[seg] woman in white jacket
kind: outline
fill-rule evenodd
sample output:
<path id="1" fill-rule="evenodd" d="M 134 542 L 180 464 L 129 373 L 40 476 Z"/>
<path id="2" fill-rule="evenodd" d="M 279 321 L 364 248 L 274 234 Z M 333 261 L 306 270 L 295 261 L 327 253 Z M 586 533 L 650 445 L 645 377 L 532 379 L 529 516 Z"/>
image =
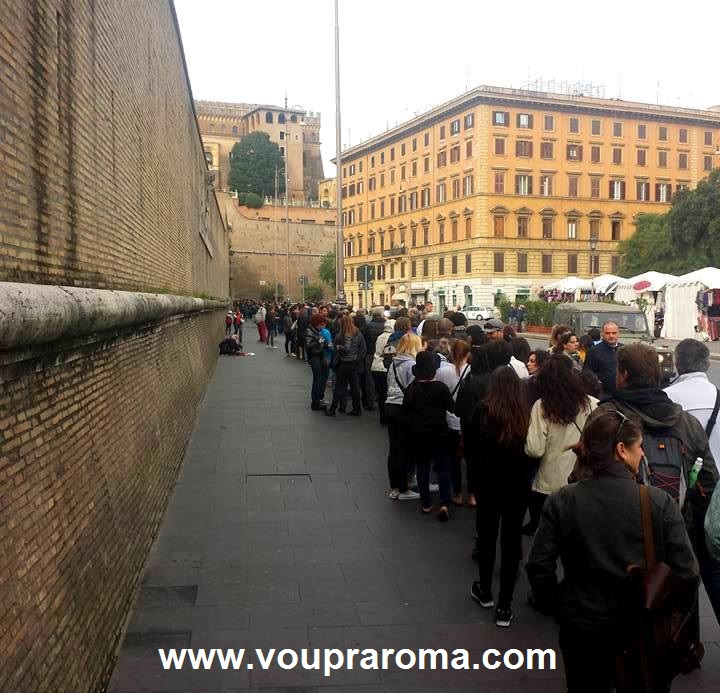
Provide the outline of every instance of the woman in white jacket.
<path id="1" fill-rule="evenodd" d="M 538 373 L 535 384 L 539 398 L 533 405 L 525 450 L 528 456 L 540 459 L 539 467 L 532 485 L 532 490 L 529 502 L 530 522 L 523 527 L 523 533 L 534 535 L 544 503 L 548 496 L 566 485 L 577 458 L 571 449 L 579 440 L 587 418 L 597 406 L 599 400 L 587 395 L 580 377 L 574 372 L 571 361 L 563 354 L 554 354 Z"/>
<path id="2" fill-rule="evenodd" d="M 371 366 L 371 376 L 373 379 L 377 396 L 380 424 L 386 426 L 385 405 L 387 394 L 387 369 L 384 364 L 383 353 L 388 340 L 394 329 L 395 320 L 387 319 L 384 325 L 383 331 L 377 338 Z"/>

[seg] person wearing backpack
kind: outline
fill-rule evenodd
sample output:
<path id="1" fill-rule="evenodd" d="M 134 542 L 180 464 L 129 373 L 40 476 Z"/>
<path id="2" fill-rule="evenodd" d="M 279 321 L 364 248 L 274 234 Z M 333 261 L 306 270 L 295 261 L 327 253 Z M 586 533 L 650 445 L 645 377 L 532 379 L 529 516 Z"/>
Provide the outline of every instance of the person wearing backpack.
<path id="1" fill-rule="evenodd" d="M 707 346 L 697 340 L 690 338 L 678 343 L 675 352 L 676 365 L 679 375 L 665 391 L 669 398 L 698 420 L 708 436 L 710 449 L 716 464 L 720 463 L 720 426 L 717 421 L 720 411 L 720 390 L 709 381 L 707 374 L 710 367 L 710 353 Z M 705 564 L 703 577 L 716 617 L 720 624 L 720 558 L 716 557 L 714 561 Z"/>
<path id="2" fill-rule="evenodd" d="M 710 450 L 708 438 L 702 425 L 697 418 L 672 401 L 660 387 L 662 375 L 656 352 L 649 344 L 637 343 L 620 347 L 617 353 L 617 388 L 610 399 L 602 400 L 597 410 L 591 415 L 590 420 L 601 411 L 619 411 L 627 417 L 636 417 L 642 426 L 645 456 L 640 469 L 640 480 L 665 490 L 679 504 L 690 539 L 699 561 L 701 576 L 715 611 L 720 603 L 719 584 L 720 567 L 707 550 L 704 534 L 705 515 L 718 479 L 718 470 Z"/>
<path id="3" fill-rule="evenodd" d="M 642 631 L 643 610 L 639 594 L 628 576 L 628 566 L 646 566 L 645 530 L 642 515 L 641 487 L 636 479 L 643 455 L 643 434 L 639 424 L 616 409 L 597 409 L 590 418 L 574 451 L 586 473 L 582 481 L 565 486 L 547 499 L 526 566 L 532 592 L 532 605 L 542 611 L 554 614 L 560 624 L 559 644 L 563 655 L 568 693 L 647 693 L 646 686 L 620 686 L 616 660 L 634 640 L 648 634 Z M 683 589 L 679 591 L 685 612 L 697 593 L 698 567 L 678 506 L 669 496 L 658 488 L 648 487 L 651 526 L 662 530 L 653 533 L 653 544 L 657 559 L 664 562 Z M 668 692 L 672 676 L 663 670 L 663 661 L 651 661 L 646 672 L 652 680 L 652 693 Z M 563 564 L 563 579 L 558 582 L 557 569 L 558 558 Z"/>
<path id="4" fill-rule="evenodd" d="M 393 332 L 394 320 L 390 319 L 385 319 L 383 326 L 383 332 L 377 337 L 370 372 L 374 382 L 377 395 L 380 425 L 387 425 L 385 406 L 387 395 L 387 378 L 388 366 L 384 357 L 384 351 L 386 347 L 388 339 Z M 392 351 L 394 356 L 396 347 L 392 346 Z"/>

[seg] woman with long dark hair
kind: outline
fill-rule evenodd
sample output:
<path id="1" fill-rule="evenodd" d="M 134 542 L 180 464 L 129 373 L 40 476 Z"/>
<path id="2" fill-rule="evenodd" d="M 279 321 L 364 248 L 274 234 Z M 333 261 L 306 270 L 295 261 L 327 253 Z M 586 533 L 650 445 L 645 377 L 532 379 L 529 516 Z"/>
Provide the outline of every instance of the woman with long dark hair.
<path id="1" fill-rule="evenodd" d="M 540 459 L 539 467 L 533 483 L 529 504 L 530 521 L 522 530 L 528 534 L 533 534 L 536 530 L 544 502 L 550 494 L 565 486 L 573 469 L 575 458 L 571 448 L 577 441 L 588 417 L 597 406 L 599 400 L 588 395 L 581 379 L 573 370 L 571 362 L 564 354 L 558 353 L 551 356 L 534 380 L 535 391 L 539 398 L 533 405 L 525 449 L 529 456 Z"/>
<path id="2" fill-rule="evenodd" d="M 482 453 L 478 467 L 480 481 L 478 489 L 476 519 L 479 580 L 472 584 L 471 595 L 484 609 L 495 606 L 492 587 L 498 532 L 501 546 L 500 587 L 495 618 L 496 625 L 507 628 L 513 619 L 512 602 L 522 551 L 521 527 L 526 510 L 533 466 L 523 450 L 530 417 L 530 411 L 524 384 L 511 367 L 502 366 L 493 371 L 488 394 L 480 404 L 477 419 L 477 434 Z"/>
<path id="3" fill-rule="evenodd" d="M 627 668 L 622 686 L 618 685 L 615 662 L 627 645 L 648 634 L 640 632 L 640 593 L 628 577 L 628 566 L 646 566 L 641 496 L 647 491 L 657 557 L 669 566 L 678 584 L 686 588 L 680 599 L 692 604 L 697 588 L 699 570 L 678 505 L 665 491 L 654 487 L 642 487 L 635 481 L 643 455 L 641 427 L 619 411 L 607 410 L 594 415 L 585 427 L 574 452 L 585 473 L 582 481 L 564 487 L 547 500 L 527 564 L 527 572 L 533 591 L 533 602 L 540 609 L 554 612 L 560 623 L 560 648 L 563 654 L 568 693 L 609 693 L 613 690 L 636 693 L 647 691 L 658 693 L 670 690 L 670 681 L 662 666 L 662 656 L 647 659 L 649 666 L 642 672 L 644 680 L 632 685 L 627 679 L 636 673 Z M 562 561 L 564 577 L 560 584 L 557 578 L 557 559 Z"/>
<path id="4" fill-rule="evenodd" d="M 339 404 L 340 411 L 345 411 L 346 395 L 346 388 L 350 386 L 353 408 L 347 415 L 352 416 L 360 416 L 362 412 L 361 407 L 361 394 L 358 375 L 358 362 L 364 359 L 366 349 L 364 338 L 349 315 L 343 315 L 340 321 L 338 331 L 334 339 L 335 355 L 334 362 L 336 375 L 331 406 L 325 411 L 326 416 L 334 417 Z"/>
<path id="5" fill-rule="evenodd" d="M 551 352 L 555 354 L 563 354 L 571 360 L 573 366 L 577 371 L 582 370 L 583 365 L 578 352 L 579 346 L 579 340 L 573 331 L 568 331 L 558 335 L 556 343 Z"/>

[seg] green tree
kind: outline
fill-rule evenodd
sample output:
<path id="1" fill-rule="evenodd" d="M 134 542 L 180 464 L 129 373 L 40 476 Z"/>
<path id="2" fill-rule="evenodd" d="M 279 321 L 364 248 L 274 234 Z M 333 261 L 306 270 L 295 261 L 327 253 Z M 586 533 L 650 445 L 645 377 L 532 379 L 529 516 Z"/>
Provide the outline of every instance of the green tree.
<path id="1" fill-rule="evenodd" d="M 720 169 L 714 169 L 706 180 L 700 181 L 695 189 L 683 190 L 676 194 L 670 211 L 667 216 L 670 237 L 676 252 L 681 250 L 694 270 L 706 266 L 720 266 Z"/>
<path id="2" fill-rule="evenodd" d="M 635 232 L 630 239 L 620 242 L 620 250 L 622 261 L 619 271 L 623 276 L 633 276 L 651 270 L 678 274 L 678 261 L 681 260 L 673 247 L 667 222 L 667 214 L 640 214 L 637 219 Z"/>
<path id="3" fill-rule="evenodd" d="M 281 172 L 284 167 L 284 161 L 277 144 L 271 141 L 268 134 L 258 131 L 247 135 L 234 145 L 231 154 L 231 168 L 229 178 L 229 185 L 231 189 L 240 193 L 254 193 L 262 198 L 266 196 L 273 197 L 275 192 L 276 168 L 279 173 L 277 177 L 278 187 L 278 194 L 284 192 L 285 175 Z"/>
<path id="4" fill-rule="evenodd" d="M 321 257 L 318 273 L 321 280 L 322 281 L 335 289 L 336 283 L 336 254 L 333 249 Z"/>
<path id="5" fill-rule="evenodd" d="M 323 288 L 319 285 L 315 284 L 310 284 L 305 287 L 304 293 L 305 297 L 305 301 L 314 302 L 322 301 L 324 298 L 324 292 Z"/>

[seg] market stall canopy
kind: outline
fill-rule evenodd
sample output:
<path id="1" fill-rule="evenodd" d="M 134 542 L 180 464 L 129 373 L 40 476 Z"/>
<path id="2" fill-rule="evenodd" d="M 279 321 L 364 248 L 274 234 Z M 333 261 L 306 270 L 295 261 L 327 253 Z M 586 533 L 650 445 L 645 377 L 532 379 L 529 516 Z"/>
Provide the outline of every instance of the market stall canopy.
<path id="1" fill-rule="evenodd" d="M 605 274 L 597 277 L 592 280 L 594 288 L 597 293 L 610 293 L 620 281 L 625 281 L 622 277 L 610 274 Z"/>
<path id="2" fill-rule="evenodd" d="M 653 271 L 649 271 L 631 278 L 621 280 L 617 284 L 616 290 L 625 289 L 631 289 L 632 291 L 649 292 L 661 291 L 669 281 L 677 278 L 673 275 Z"/>
<path id="3" fill-rule="evenodd" d="M 673 286 L 684 286 L 692 284 L 700 284 L 709 289 L 720 289 L 720 269 L 712 267 L 706 267 L 680 276 L 668 282 L 668 287 Z"/>
<path id="4" fill-rule="evenodd" d="M 699 293 L 720 288 L 720 269 L 708 267 L 685 274 L 670 281 L 666 287 L 664 327 L 663 325 L 662 337 L 670 339 L 680 339 L 698 337 L 698 332 L 701 328 L 699 319 L 701 315 L 697 301 Z"/>
<path id="5" fill-rule="evenodd" d="M 591 290 L 592 287 L 590 279 L 582 279 L 574 276 L 570 276 L 558 281 L 548 284 L 543 287 L 546 290 L 554 290 L 566 293 L 572 293 L 581 290 Z"/>

